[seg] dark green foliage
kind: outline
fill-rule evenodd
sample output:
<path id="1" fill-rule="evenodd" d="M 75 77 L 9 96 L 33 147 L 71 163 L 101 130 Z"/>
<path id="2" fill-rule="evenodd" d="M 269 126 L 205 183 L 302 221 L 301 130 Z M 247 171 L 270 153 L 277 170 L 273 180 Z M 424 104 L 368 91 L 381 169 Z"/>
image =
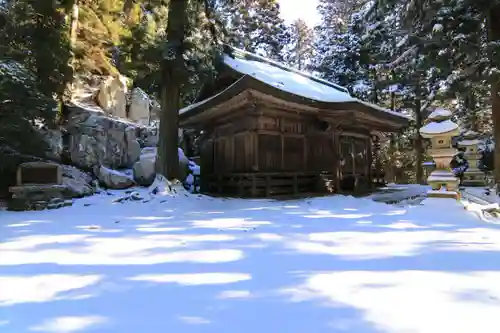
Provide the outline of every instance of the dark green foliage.
<path id="1" fill-rule="evenodd" d="M 253 53 L 258 53 L 277 61 L 284 61 L 285 49 L 290 40 L 290 33 L 280 15 L 280 8 L 277 0 L 243 0 L 224 4 L 219 7 L 219 12 L 228 32 L 229 43 L 234 46 Z"/>
<path id="2" fill-rule="evenodd" d="M 0 61 L 0 178 L 0 196 L 5 190 L 6 186 L 14 185 L 16 168 L 22 162 L 31 160 L 33 156 L 43 157 L 44 153 L 48 147 L 40 133 L 36 128 L 36 124 L 41 124 L 45 121 L 50 123 L 52 117 L 57 111 L 55 101 L 38 90 L 36 76 L 21 65 L 14 61 Z"/>
<path id="3" fill-rule="evenodd" d="M 47 96 L 62 95 L 66 82 L 71 73 L 69 69 L 68 62 L 70 56 L 65 17 L 61 10 L 60 4 L 56 1 L 19 0 L 7 3 L 1 14 L 5 17 L 5 26 L 0 32 L 0 39 L 3 45 L 0 49 L 0 59 L 10 59 L 18 61 L 35 74 L 39 83 L 38 88 Z"/>
<path id="4" fill-rule="evenodd" d="M 71 79 L 71 72 L 68 63 L 70 53 L 64 14 L 61 10 L 61 3 L 54 1 L 19 0 L 6 2 L 0 9 L 2 27 L 0 34 L 0 89 L 0 177 L 9 180 L 0 184 L 4 191 L 6 185 L 12 185 L 13 178 L 17 165 L 36 156 L 43 157 L 47 147 L 43 138 L 36 128 L 43 126 L 53 126 L 58 112 L 58 100 L 62 97 L 67 80 Z"/>

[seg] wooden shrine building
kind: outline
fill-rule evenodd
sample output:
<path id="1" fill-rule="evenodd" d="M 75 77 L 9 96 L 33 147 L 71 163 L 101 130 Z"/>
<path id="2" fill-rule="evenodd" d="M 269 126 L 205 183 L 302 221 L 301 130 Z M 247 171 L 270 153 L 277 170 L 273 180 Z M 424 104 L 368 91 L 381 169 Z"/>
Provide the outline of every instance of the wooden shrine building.
<path id="1" fill-rule="evenodd" d="M 248 197 L 260 197 L 304 193 L 359 191 L 369 189 L 372 183 L 371 166 L 372 134 L 379 132 L 396 132 L 408 125 L 409 119 L 403 115 L 356 99 L 344 88 L 253 54 L 232 48 L 223 58 L 223 64 L 217 79 L 212 85 L 204 87 L 198 102 L 179 111 L 180 127 L 202 130 L 203 134 L 200 140 L 201 192 Z"/>

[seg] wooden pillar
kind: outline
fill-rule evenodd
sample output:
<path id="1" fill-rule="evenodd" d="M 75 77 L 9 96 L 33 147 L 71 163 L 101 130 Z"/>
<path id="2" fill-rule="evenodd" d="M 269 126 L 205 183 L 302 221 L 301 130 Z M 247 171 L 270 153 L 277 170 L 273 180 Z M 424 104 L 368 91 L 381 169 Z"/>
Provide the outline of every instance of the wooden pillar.
<path id="1" fill-rule="evenodd" d="M 238 188 L 239 196 L 242 197 L 244 196 L 244 177 L 240 175 L 237 179 L 238 179 Z"/>
<path id="2" fill-rule="evenodd" d="M 294 194 L 298 194 L 299 190 L 298 189 L 298 179 L 296 173 L 293 177 L 293 192 Z"/>
<path id="3" fill-rule="evenodd" d="M 258 172 L 260 167 L 259 164 L 259 146 L 258 133 L 254 132 L 251 133 L 252 138 L 253 148 L 253 166 L 252 168 L 254 172 Z"/>
<path id="4" fill-rule="evenodd" d="M 334 152 L 334 164 L 332 167 L 332 173 L 333 181 L 335 185 L 335 192 L 338 192 L 340 187 L 340 147 L 339 136 L 337 131 L 333 131 L 332 140 L 332 145 Z"/>
<path id="5" fill-rule="evenodd" d="M 257 183 L 256 176 L 254 173 L 251 177 L 251 196 L 254 197 L 257 195 Z"/>
<path id="6" fill-rule="evenodd" d="M 269 197 L 271 194 L 271 178 L 268 174 L 265 178 L 266 186 L 266 197 Z"/>
<path id="7" fill-rule="evenodd" d="M 370 191 L 373 187 L 372 165 L 372 142 L 370 137 L 366 141 L 366 157 L 367 165 L 366 169 L 367 173 L 366 175 L 368 184 L 367 185 Z"/>

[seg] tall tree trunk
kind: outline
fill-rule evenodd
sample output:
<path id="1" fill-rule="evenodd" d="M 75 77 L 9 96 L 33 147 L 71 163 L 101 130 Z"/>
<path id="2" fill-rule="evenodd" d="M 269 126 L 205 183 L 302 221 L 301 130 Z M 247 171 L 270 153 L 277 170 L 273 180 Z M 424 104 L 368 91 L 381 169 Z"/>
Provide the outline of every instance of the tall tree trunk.
<path id="1" fill-rule="evenodd" d="M 70 30 L 69 35 L 71 52 L 70 61 L 70 70 L 71 80 L 68 81 L 65 91 L 63 99 L 67 101 L 72 99 L 74 78 L 75 70 L 75 54 L 74 54 L 76 46 L 78 30 L 79 14 L 79 0 L 73 0 L 70 4 L 70 10 L 71 12 L 69 26 L 70 24 Z"/>
<path id="2" fill-rule="evenodd" d="M 467 95 L 465 100 L 466 112 L 470 114 L 470 130 L 477 132 L 479 132 L 479 121 L 478 110 L 476 106 L 476 100 L 475 95 L 473 91 L 469 91 Z"/>
<path id="3" fill-rule="evenodd" d="M 75 49 L 77 38 L 78 25 L 79 15 L 79 0 L 73 0 L 72 6 L 71 7 L 70 28 L 70 43 L 72 51 Z"/>
<path id="4" fill-rule="evenodd" d="M 164 176 L 169 180 L 178 178 L 179 161 L 178 152 L 178 113 L 180 105 L 180 90 L 184 77 L 183 45 L 185 32 L 185 26 L 187 6 L 187 0 L 170 0 L 167 28 L 167 35 L 168 49 L 167 54 L 162 62 L 161 105 L 160 125 L 159 136 L 158 173 Z"/>
<path id="5" fill-rule="evenodd" d="M 500 95 L 499 97 L 500 89 L 500 81 L 498 77 L 493 77 L 491 84 L 491 101 L 494 137 L 495 142 L 494 157 L 494 172 L 497 190 L 500 188 Z M 491 7 L 487 17 L 488 35 L 489 41 L 496 41 L 500 40 L 500 5 Z M 497 65 L 497 60 L 495 59 L 493 53 L 490 56 L 490 61 L 492 65 Z"/>
<path id="6" fill-rule="evenodd" d="M 423 184 L 423 141 L 422 137 L 419 133 L 419 129 L 422 127 L 423 123 L 421 105 L 421 94 L 420 85 L 421 83 L 419 79 L 417 82 L 415 102 L 415 124 L 417 132 L 414 144 L 415 144 L 416 164 L 416 184 Z"/>

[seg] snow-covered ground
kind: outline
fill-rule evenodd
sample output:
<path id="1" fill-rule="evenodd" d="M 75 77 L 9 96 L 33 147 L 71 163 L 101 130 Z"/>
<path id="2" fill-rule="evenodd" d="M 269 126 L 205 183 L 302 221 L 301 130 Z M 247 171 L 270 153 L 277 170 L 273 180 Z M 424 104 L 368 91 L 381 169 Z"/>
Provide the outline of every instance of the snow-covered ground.
<path id="1" fill-rule="evenodd" d="M 444 199 L 435 205 L 400 208 L 366 199 L 339 196 L 289 201 L 219 199 L 183 194 L 174 197 L 158 197 L 148 202 L 137 201 L 111 204 L 120 191 L 113 196 L 100 195 L 76 201 L 75 206 L 52 211 L 16 213 L 0 211 L 0 331 L 11 333 L 38 332 L 75 332 L 152 333 L 179 332 L 249 333 L 264 332 L 303 333 L 307 332 L 396 333 L 444 333 L 497 332 L 500 324 L 500 226 L 485 223 Z"/>

